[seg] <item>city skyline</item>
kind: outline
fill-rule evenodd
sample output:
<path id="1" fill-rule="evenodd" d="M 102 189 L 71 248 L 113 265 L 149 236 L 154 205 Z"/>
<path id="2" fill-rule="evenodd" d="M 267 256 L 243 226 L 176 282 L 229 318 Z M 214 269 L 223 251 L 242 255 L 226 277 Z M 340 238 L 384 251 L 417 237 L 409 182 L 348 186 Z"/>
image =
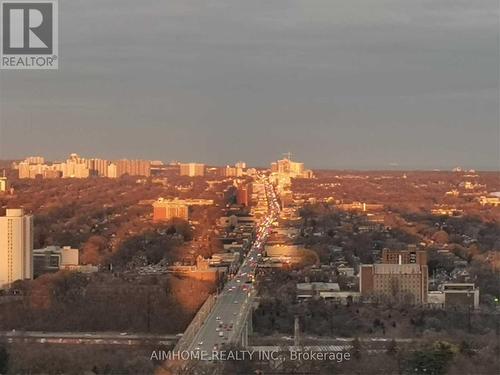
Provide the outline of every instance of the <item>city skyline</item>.
<path id="1" fill-rule="evenodd" d="M 292 2 L 278 5 L 265 2 L 243 3 L 186 4 L 182 1 L 141 3 L 128 0 L 120 3 L 121 12 L 114 14 L 114 6 L 90 1 L 65 3 L 60 12 L 61 23 L 60 42 L 62 52 L 59 71 L 0 71 L 0 159 L 20 158 L 33 152 L 55 159 L 74 151 L 114 159 L 123 157 L 168 160 L 197 160 L 220 166 L 242 158 L 252 165 L 264 165 L 289 149 L 312 168 L 387 169 L 448 169 L 457 165 L 483 170 L 498 169 L 499 145 L 498 7 L 496 2 L 489 0 L 474 2 L 442 0 L 432 2 L 432 6 L 417 2 L 384 0 L 373 10 L 369 1 L 350 2 L 334 1 Z"/>
<path id="2" fill-rule="evenodd" d="M 276 160 L 288 159 L 306 164 L 314 170 L 321 170 L 370 171 L 465 171 L 470 170 L 488 172 L 497 171 L 499 166 L 494 166 L 482 169 L 473 166 L 466 163 L 462 164 L 457 163 L 443 166 L 444 165 L 425 166 L 421 167 L 409 165 L 403 165 L 393 162 L 386 165 L 357 167 L 348 165 L 332 167 L 316 167 L 315 165 L 307 162 L 303 159 L 297 159 L 293 153 L 289 152 L 277 153 L 275 157 L 258 165 L 244 162 L 250 168 L 268 169 L 270 165 Z M 100 160 L 112 163 L 123 161 L 137 161 L 160 162 L 164 165 L 198 164 L 208 167 L 231 167 L 242 162 L 237 158 L 219 164 L 213 163 L 202 160 L 187 159 L 183 160 L 174 158 L 168 159 L 154 159 L 139 155 L 135 152 L 136 157 L 131 157 L 126 155 L 122 155 L 118 157 L 108 157 L 103 153 L 96 155 L 86 154 L 75 152 L 70 152 L 69 154 L 63 155 L 53 158 L 48 158 L 41 154 L 30 154 L 22 155 L 17 158 L 0 158 L 0 161 L 7 161 L 20 162 L 35 158 L 42 158 L 44 161 L 39 164 L 56 164 L 65 162 L 66 159 L 72 155 L 82 156 L 84 159 L 93 160 Z"/>

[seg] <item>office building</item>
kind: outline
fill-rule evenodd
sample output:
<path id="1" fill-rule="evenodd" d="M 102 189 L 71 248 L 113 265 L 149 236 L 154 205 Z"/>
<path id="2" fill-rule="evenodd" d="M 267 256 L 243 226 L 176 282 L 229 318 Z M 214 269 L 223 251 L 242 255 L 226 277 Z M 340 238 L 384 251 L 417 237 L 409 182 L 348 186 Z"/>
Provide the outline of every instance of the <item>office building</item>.
<path id="1" fill-rule="evenodd" d="M 32 260 L 33 246 L 33 215 L 25 215 L 23 209 L 6 209 L 6 215 L 0 217 L 0 287 L 4 287 L 8 286 L 17 280 L 33 279 L 33 264 Z"/>

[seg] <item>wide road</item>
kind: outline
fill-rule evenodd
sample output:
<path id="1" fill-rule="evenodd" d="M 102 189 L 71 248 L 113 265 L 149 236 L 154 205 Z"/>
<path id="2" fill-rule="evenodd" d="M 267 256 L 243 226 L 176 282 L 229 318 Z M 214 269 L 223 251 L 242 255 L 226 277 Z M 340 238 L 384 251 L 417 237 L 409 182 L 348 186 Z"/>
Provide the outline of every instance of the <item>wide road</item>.
<path id="1" fill-rule="evenodd" d="M 233 342 L 234 336 L 238 330 L 245 322 L 247 309 L 252 302 L 254 291 L 253 282 L 258 261 L 264 249 L 264 245 L 269 235 L 270 229 L 273 223 L 278 217 L 280 208 L 273 188 L 265 179 L 266 195 L 265 199 L 268 209 L 268 215 L 262 219 L 257 228 L 256 238 L 238 271 L 231 280 L 227 282 L 223 290 L 219 295 L 215 306 L 190 345 L 188 350 L 198 350 L 210 353 L 215 350 L 220 350 L 222 345 Z"/>

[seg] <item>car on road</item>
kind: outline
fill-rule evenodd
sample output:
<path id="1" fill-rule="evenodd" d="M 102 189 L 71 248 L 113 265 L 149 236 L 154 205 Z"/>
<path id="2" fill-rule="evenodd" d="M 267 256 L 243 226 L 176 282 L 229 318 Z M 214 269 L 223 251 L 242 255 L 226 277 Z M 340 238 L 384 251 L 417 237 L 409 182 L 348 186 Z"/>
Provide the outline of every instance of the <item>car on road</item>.
<path id="1" fill-rule="evenodd" d="M 221 331 L 220 333 L 219 331 L 219 337 L 223 337 L 224 335 L 225 334 Z"/>

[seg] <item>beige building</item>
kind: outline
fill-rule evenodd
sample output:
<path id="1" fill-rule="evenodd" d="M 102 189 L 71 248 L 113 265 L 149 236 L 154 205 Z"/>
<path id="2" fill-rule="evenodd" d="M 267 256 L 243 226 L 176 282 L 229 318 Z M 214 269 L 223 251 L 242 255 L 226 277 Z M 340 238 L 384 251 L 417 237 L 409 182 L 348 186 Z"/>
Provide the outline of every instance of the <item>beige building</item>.
<path id="1" fill-rule="evenodd" d="M 224 167 L 220 168 L 219 173 L 222 177 L 240 177 L 244 175 L 243 169 L 239 167 L 233 166 L 235 167 L 229 166 Z"/>
<path id="2" fill-rule="evenodd" d="M 144 160 L 129 160 L 125 159 L 112 162 L 104 159 L 93 158 L 91 159 L 85 159 L 74 153 L 64 162 L 56 162 L 49 165 L 41 163 L 35 164 L 28 162 L 28 159 L 17 164 L 20 179 L 29 178 L 33 179 L 38 177 L 45 178 L 87 178 L 90 176 L 94 176 L 114 178 L 120 177 L 124 175 L 149 177 L 151 174 L 151 165 L 150 161 Z M 36 161 L 36 158 L 31 161 Z"/>
<path id="3" fill-rule="evenodd" d="M 38 176 L 45 177 L 46 173 L 51 170 L 51 167 L 45 164 L 31 164 L 25 161 L 24 162 L 20 162 L 17 166 L 18 171 L 20 179 L 33 179 Z"/>
<path id="4" fill-rule="evenodd" d="M 292 161 L 290 154 L 286 158 L 276 161 L 271 164 L 271 172 L 278 174 L 280 176 L 286 176 L 290 178 L 312 178 L 313 174 L 311 170 L 306 170 L 304 164 L 304 163 Z"/>
<path id="5" fill-rule="evenodd" d="M 16 280 L 33 279 L 33 264 L 32 260 L 33 254 L 33 215 L 25 215 L 23 209 L 6 209 L 6 215 L 0 217 L 0 287 L 4 287 L 9 285 Z"/>
<path id="6" fill-rule="evenodd" d="M 38 156 L 30 156 L 25 159 L 25 161 L 29 164 L 44 164 L 45 162 L 45 161 L 44 157 Z"/>
<path id="7" fill-rule="evenodd" d="M 18 177 L 21 179 L 30 178 L 30 164 L 26 162 L 21 162 L 17 165 L 18 173 Z"/>
<path id="8" fill-rule="evenodd" d="M 494 193 L 487 196 L 481 196 L 479 199 L 479 203 L 483 206 L 491 206 L 496 207 L 500 206 L 500 193 Z"/>
<path id="9" fill-rule="evenodd" d="M 181 163 L 180 166 L 180 175 L 183 176 L 195 177 L 200 176 L 204 176 L 205 172 L 205 165 L 200 163 Z"/>
<path id="10" fill-rule="evenodd" d="M 184 200 L 178 199 L 166 199 L 160 198 L 153 203 L 153 219 L 155 222 L 158 221 L 169 220 L 175 218 L 179 218 L 187 221 L 189 218 L 189 206 L 210 206 L 214 204 L 214 200 L 198 199 L 188 199 Z"/>
<path id="11" fill-rule="evenodd" d="M 89 177 L 90 173 L 86 160 L 78 155 L 74 153 L 72 153 L 65 163 L 58 164 L 58 168 L 62 173 L 62 178 L 85 178 Z"/>
<path id="12" fill-rule="evenodd" d="M 0 177 L 0 192 L 6 192 L 8 190 L 9 186 L 8 181 L 6 177 Z"/>
<path id="13" fill-rule="evenodd" d="M 109 163 L 107 160 L 94 158 L 92 159 L 87 159 L 86 162 L 87 167 L 90 171 L 90 175 L 102 177 L 107 177 L 108 173 L 108 167 Z"/>
<path id="14" fill-rule="evenodd" d="M 110 163 L 107 167 L 107 172 L 106 177 L 111 178 L 116 178 L 118 177 L 117 172 L 117 165 L 113 163 Z"/>

